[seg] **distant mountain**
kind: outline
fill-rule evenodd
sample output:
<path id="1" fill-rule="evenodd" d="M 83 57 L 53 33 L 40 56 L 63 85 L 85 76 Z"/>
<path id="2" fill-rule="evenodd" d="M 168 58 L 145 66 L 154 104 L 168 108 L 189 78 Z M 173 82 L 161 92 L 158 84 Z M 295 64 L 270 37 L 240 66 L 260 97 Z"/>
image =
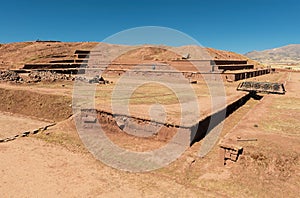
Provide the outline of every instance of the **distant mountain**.
<path id="1" fill-rule="evenodd" d="M 245 54 L 245 56 L 262 63 L 265 64 L 273 65 L 292 66 L 299 66 L 300 64 L 300 44 L 292 44 L 290 45 L 289 45 L 277 48 L 265 50 L 263 51 L 253 51 Z"/>

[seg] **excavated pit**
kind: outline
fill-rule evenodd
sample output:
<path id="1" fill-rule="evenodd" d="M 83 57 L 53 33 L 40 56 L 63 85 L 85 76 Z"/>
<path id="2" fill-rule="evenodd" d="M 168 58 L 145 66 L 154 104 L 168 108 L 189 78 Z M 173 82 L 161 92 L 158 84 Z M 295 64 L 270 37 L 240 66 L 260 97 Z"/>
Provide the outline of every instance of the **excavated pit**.
<path id="1" fill-rule="evenodd" d="M 214 129 L 218 125 L 222 122 L 231 114 L 241 107 L 251 98 L 256 99 L 261 99 L 261 95 L 259 98 L 257 95 L 253 96 L 252 94 L 247 94 L 229 104 L 225 107 L 218 111 L 206 117 L 190 128 L 172 124 L 166 123 L 162 123 L 136 117 L 131 117 L 124 115 L 114 115 L 111 113 L 103 111 L 91 109 L 82 110 L 81 114 L 85 118 L 83 121 L 86 125 L 86 127 L 89 127 L 91 123 L 96 124 L 100 124 L 101 127 L 112 141 L 122 147 L 122 143 L 117 143 L 125 140 L 132 141 L 136 144 L 140 144 L 140 150 L 145 151 L 145 150 L 154 149 L 153 147 L 146 143 L 149 142 L 151 143 L 156 142 L 156 146 L 155 148 L 163 146 L 167 142 L 171 140 L 180 128 L 185 129 L 191 129 L 196 128 L 196 130 L 190 130 L 196 133 L 191 133 L 190 138 L 190 147 L 196 142 L 200 141 Z M 136 130 L 137 136 L 125 131 L 123 125 L 120 125 L 119 119 L 124 118 L 131 119 L 130 123 L 131 130 Z M 139 137 L 138 133 L 144 133 L 140 130 L 143 130 L 151 135 L 143 137 Z M 111 136 L 114 135 L 121 137 L 119 138 L 125 138 L 121 141 Z M 211 122 L 212 117 L 215 119 Z M 140 141 L 144 142 L 141 145 Z"/>
<path id="2" fill-rule="evenodd" d="M 58 122 L 65 120 L 72 115 L 72 107 L 70 106 L 72 98 L 68 96 L 42 93 L 27 90 L 17 89 L 12 89 L 0 88 L 0 97 L 2 104 L 0 107 L 0 111 L 14 113 L 32 117 L 38 120 L 44 120 Z M 134 128 L 136 127 L 140 130 L 145 129 L 151 131 L 151 127 L 155 126 L 158 130 L 156 132 L 145 137 L 138 137 L 127 133 L 123 130 L 122 125 L 118 124 L 118 115 L 114 115 L 111 113 L 99 110 L 96 110 L 96 118 L 113 142 L 123 138 L 126 142 L 132 141 L 137 144 L 141 142 L 140 147 L 136 150 L 148 150 L 163 146 L 167 142 L 175 135 L 179 128 L 187 128 L 176 125 L 165 123 L 153 122 L 153 121 L 136 117 L 130 117 L 131 122 L 135 123 L 130 127 Z M 255 98 L 259 98 L 250 94 L 246 94 L 236 100 L 217 112 L 207 116 L 195 125 L 196 129 L 194 134 L 191 133 L 190 140 L 190 146 L 196 142 L 201 140 L 216 126 L 222 122 L 231 114 L 246 103 L 251 97 Z M 211 121 L 212 117 L 220 117 L 223 119 L 215 120 L 212 124 Z M 226 115 L 224 117 L 218 115 Z M 120 141 L 124 143 L 124 140 Z"/>

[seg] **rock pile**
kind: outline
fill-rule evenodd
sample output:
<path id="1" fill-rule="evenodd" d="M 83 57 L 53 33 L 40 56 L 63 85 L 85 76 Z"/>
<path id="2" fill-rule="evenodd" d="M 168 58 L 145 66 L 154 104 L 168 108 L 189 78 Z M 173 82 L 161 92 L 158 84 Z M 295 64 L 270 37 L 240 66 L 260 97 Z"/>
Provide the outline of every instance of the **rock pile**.
<path id="1" fill-rule="evenodd" d="M 16 72 L 8 70 L 6 71 L 0 71 L 0 81 L 4 81 L 19 82 L 23 82 L 23 78 L 19 76 Z"/>
<path id="2" fill-rule="evenodd" d="M 0 138 L 0 143 L 4 143 L 7 142 L 12 141 L 20 137 L 27 137 L 31 134 L 36 134 L 47 130 L 48 128 L 53 126 L 57 124 L 56 123 L 52 123 L 50 124 L 49 124 L 43 127 L 41 127 L 32 131 L 25 131 L 20 134 L 15 135 L 10 137 L 4 138 L 5 139 Z"/>
<path id="3" fill-rule="evenodd" d="M 77 81 L 87 82 L 88 81 L 86 77 L 80 76 L 76 76 L 75 79 Z"/>
<path id="4" fill-rule="evenodd" d="M 28 75 L 29 78 L 27 82 L 29 83 L 32 82 L 39 82 L 44 81 L 53 82 L 59 80 L 72 80 L 73 82 L 74 78 L 70 76 L 72 75 L 61 74 L 53 72 L 47 71 L 31 71 Z"/>
<path id="5" fill-rule="evenodd" d="M 75 80 L 78 81 L 87 82 L 91 84 L 107 84 L 111 83 L 109 81 L 104 79 L 102 76 L 96 75 L 96 76 L 92 78 L 88 78 L 81 76 L 79 76 L 75 77 Z"/>

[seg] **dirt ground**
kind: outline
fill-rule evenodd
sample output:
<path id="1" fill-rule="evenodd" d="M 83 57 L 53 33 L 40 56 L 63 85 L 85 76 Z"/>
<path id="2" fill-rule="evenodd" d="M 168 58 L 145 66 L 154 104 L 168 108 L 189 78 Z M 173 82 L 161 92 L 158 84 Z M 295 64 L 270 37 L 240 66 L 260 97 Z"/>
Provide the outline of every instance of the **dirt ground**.
<path id="1" fill-rule="evenodd" d="M 42 133 L 0 144 L 0 190 L 3 197 L 298 197 L 300 180 L 300 125 L 299 103 L 300 97 L 298 89 L 300 85 L 300 73 L 281 73 L 257 78 L 256 80 L 265 80 L 286 82 L 287 95 L 266 95 L 260 100 L 251 99 L 227 118 L 224 122 L 224 126 L 221 134 L 220 141 L 242 146 L 244 150 L 237 162 L 228 163 L 225 167 L 220 154 L 220 149 L 217 144 L 209 154 L 202 158 L 198 157 L 199 148 L 202 146 L 203 140 L 194 144 L 178 159 L 166 167 L 146 173 L 130 173 L 114 169 L 94 159 L 82 144 L 77 133 L 71 117 Z M 56 95 L 69 93 L 69 88 L 51 85 L 57 90 Z M 46 91 L 52 88 L 40 84 L 33 88 L 36 92 Z M 137 144 L 137 140 L 128 138 L 123 142 L 123 147 L 130 143 Z M 110 139 L 117 141 L 123 138 L 112 134 Z M 238 138 L 243 139 L 257 139 L 257 141 L 237 141 Z M 230 92 L 234 92 L 234 84 L 229 86 Z M 146 140 L 140 144 L 149 144 Z M 19 89 L 13 86 L 12 90 Z"/>
<path id="2" fill-rule="evenodd" d="M 0 139 L 15 136 L 27 131 L 31 131 L 45 126 L 49 124 L 49 122 L 45 122 L 30 118 L 31 117 L 26 117 L 22 115 L 17 116 L 19 115 L 9 113 L 5 113 L 1 112 L 0 115 L 0 127 L 1 125 L 0 134 Z"/>

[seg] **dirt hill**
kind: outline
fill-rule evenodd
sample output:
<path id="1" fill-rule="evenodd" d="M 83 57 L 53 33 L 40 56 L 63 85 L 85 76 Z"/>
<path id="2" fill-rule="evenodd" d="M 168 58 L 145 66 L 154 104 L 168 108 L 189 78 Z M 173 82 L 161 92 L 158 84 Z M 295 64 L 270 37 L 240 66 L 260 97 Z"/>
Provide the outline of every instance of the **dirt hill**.
<path id="1" fill-rule="evenodd" d="M 80 42 L 76 43 L 76 42 L 72 43 L 62 42 L 17 42 L 19 43 L 0 44 L 0 69 L 16 69 L 22 67 L 26 63 L 43 63 L 48 62 L 56 58 L 73 58 L 73 54 L 76 49 L 90 49 L 98 43 L 90 42 Z"/>
<path id="2" fill-rule="evenodd" d="M 85 50 L 93 50 L 97 45 L 101 45 L 100 49 L 108 52 L 112 55 L 116 54 L 117 55 L 122 51 L 127 51 L 116 59 L 116 62 L 146 62 L 153 61 L 166 62 L 171 60 L 180 59 L 189 54 L 190 59 L 248 59 L 245 56 L 231 52 L 223 51 L 210 48 L 202 48 L 198 46 L 187 46 L 175 47 L 152 45 L 131 46 L 107 44 L 106 43 L 88 42 L 42 42 L 33 41 L 31 42 L 24 42 L 4 44 L 0 44 L 0 69 L 17 69 L 23 67 L 24 64 L 29 63 L 46 63 L 52 60 L 63 59 L 73 59 L 73 55 L 76 49 Z M 249 63 L 257 65 L 256 63 L 250 60 Z"/>

